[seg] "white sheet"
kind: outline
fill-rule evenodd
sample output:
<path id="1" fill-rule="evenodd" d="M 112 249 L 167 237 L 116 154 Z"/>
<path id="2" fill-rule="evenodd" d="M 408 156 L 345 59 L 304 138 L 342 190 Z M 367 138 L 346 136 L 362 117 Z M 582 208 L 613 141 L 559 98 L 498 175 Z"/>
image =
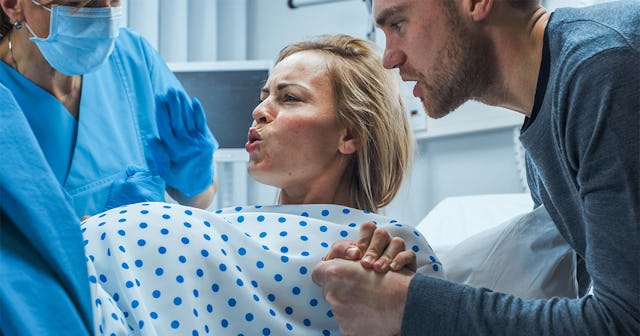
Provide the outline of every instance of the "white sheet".
<path id="1" fill-rule="evenodd" d="M 576 254 L 561 236 L 544 207 L 529 211 L 532 203 L 528 195 L 485 195 L 448 199 L 437 206 L 417 227 L 422 233 L 430 236 L 430 243 L 444 265 L 447 279 L 476 287 L 482 287 L 528 299 L 548 298 L 555 296 L 576 298 L 577 294 L 577 283 L 575 274 Z"/>

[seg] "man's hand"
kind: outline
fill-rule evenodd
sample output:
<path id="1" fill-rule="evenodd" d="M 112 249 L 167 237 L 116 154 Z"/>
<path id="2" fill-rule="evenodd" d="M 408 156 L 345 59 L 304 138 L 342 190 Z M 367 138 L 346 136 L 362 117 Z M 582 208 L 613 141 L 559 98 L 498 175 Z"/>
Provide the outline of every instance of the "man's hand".
<path id="1" fill-rule="evenodd" d="M 369 269 L 365 269 L 356 261 L 340 259 L 334 259 L 319 262 L 315 267 L 312 274 L 313 282 L 322 287 L 325 300 L 331 305 L 333 314 L 339 324 L 341 332 L 347 335 L 399 335 L 404 311 L 404 306 L 408 289 L 413 273 L 407 270 L 396 272 L 378 273 Z"/>

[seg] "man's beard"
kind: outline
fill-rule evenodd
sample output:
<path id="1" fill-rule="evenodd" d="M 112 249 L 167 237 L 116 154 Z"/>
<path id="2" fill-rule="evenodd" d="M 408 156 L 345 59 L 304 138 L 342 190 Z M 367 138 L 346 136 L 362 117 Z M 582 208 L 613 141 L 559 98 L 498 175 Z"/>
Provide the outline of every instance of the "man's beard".
<path id="1" fill-rule="evenodd" d="M 487 92 L 493 89 L 497 82 L 497 70 L 494 46 L 488 38 L 475 34 L 456 17 L 457 12 L 452 12 L 448 15 L 450 25 L 452 29 L 447 39 L 447 43 L 443 49 L 438 52 L 437 58 L 443 61 L 442 66 L 434 67 L 428 75 L 418 72 L 419 85 L 422 85 L 423 93 L 422 101 L 426 112 L 431 118 L 441 118 L 457 108 L 470 99 L 477 99 Z"/>

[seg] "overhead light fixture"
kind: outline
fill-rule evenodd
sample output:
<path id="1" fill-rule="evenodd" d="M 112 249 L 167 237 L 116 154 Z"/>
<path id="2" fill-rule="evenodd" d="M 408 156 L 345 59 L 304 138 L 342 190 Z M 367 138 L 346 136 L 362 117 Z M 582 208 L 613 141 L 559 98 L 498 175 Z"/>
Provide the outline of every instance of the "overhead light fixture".
<path id="1" fill-rule="evenodd" d="M 307 6 L 317 5 L 329 3 L 341 2 L 346 1 L 351 1 L 349 0 L 288 0 L 288 5 L 290 9 L 294 9 Z M 367 39 L 375 42 L 375 24 L 371 16 L 372 12 L 372 4 L 373 0 L 362 0 L 366 5 L 367 9 L 369 13 L 370 21 L 370 27 L 367 33 Z"/>
<path id="2" fill-rule="evenodd" d="M 338 2 L 345 1 L 350 1 L 348 0 L 288 0 L 288 4 L 289 8 L 293 9 L 307 6 L 323 4 L 328 3 Z"/>

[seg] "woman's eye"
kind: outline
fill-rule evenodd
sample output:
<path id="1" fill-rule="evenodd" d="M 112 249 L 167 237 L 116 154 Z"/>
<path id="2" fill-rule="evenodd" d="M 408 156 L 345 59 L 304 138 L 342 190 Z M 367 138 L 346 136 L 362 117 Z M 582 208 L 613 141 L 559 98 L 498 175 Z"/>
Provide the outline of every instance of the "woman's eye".
<path id="1" fill-rule="evenodd" d="M 283 101 L 286 102 L 297 102 L 301 100 L 296 97 L 296 96 L 289 94 L 285 94 L 283 97 Z"/>
<path id="2" fill-rule="evenodd" d="M 265 89 L 264 89 L 260 91 L 259 98 L 260 101 L 264 101 L 265 100 L 269 97 L 270 93 Z"/>
<path id="3" fill-rule="evenodd" d="M 84 4 L 84 2 L 82 1 L 57 1 L 56 4 L 61 5 L 72 7 L 78 7 L 83 4 L 86 5 L 91 3 Z"/>

